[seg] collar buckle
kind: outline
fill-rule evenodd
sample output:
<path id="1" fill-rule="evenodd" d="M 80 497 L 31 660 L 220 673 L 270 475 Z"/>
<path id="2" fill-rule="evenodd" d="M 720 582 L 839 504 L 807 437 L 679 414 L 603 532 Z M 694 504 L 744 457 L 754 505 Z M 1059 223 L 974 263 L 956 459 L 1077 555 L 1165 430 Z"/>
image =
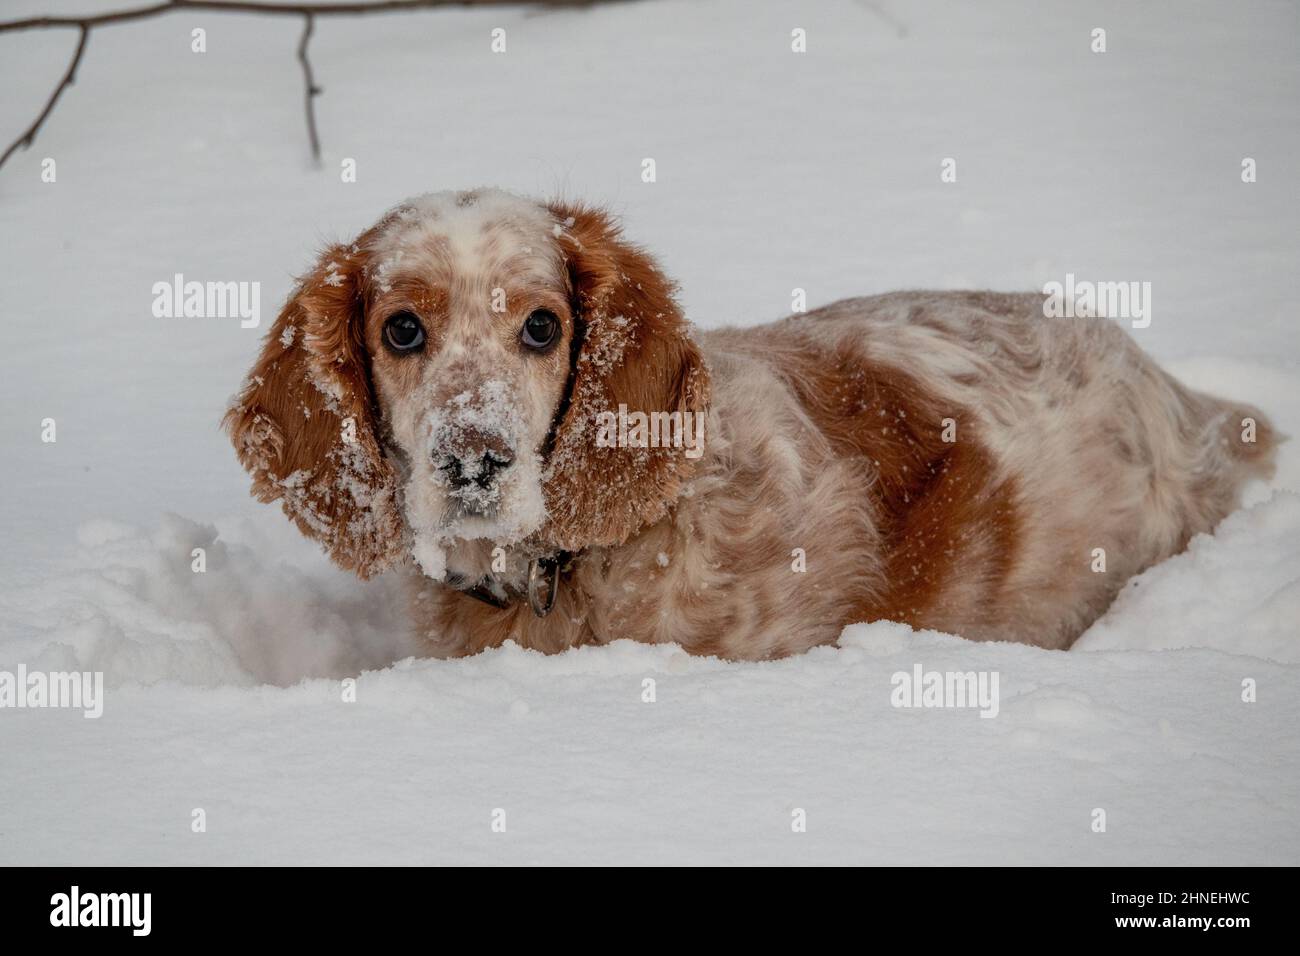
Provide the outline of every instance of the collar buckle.
<path id="1" fill-rule="evenodd" d="M 527 589 L 528 604 L 537 618 L 544 618 L 550 613 L 558 593 L 561 562 L 557 556 L 533 559 L 529 565 Z"/>
<path id="2" fill-rule="evenodd" d="M 564 551 L 552 556 L 535 558 L 529 564 L 526 591 L 526 595 L 529 606 L 536 617 L 545 618 L 552 610 L 560 588 L 560 575 L 573 565 L 573 554 Z M 462 594 L 499 609 L 505 610 L 511 608 L 520 595 L 512 588 L 504 590 L 489 577 L 468 588 L 457 588 Z"/>

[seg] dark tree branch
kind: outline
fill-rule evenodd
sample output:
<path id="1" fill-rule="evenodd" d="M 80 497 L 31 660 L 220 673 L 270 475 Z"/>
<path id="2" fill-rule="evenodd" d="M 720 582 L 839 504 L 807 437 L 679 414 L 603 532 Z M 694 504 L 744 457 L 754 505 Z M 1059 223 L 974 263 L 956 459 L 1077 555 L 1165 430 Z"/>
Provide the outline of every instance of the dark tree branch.
<path id="1" fill-rule="evenodd" d="M 80 32 L 77 48 L 67 71 L 35 121 L 0 156 L 0 168 L 17 150 L 29 148 L 66 87 L 72 85 L 92 30 L 97 27 L 117 24 L 177 11 L 194 11 L 302 16 L 306 21 L 298 49 L 298 58 L 302 65 L 306 83 L 305 103 L 308 133 L 314 158 L 319 162 L 320 148 L 312 99 L 323 91 L 315 83 L 307 51 L 316 16 L 345 16 L 402 12 L 446 6 L 479 6 L 516 2 L 520 0 L 376 0 L 353 3 L 298 3 L 276 2 L 258 3 L 251 0 L 167 0 L 148 5 L 85 16 L 50 16 L 0 22 L 0 33 L 49 28 L 76 28 Z M 555 6 L 583 5 L 582 0 L 551 0 Z"/>
<path id="2" fill-rule="evenodd" d="M 322 89 L 316 85 L 307 52 L 308 44 L 313 31 L 314 19 L 312 13 L 307 13 L 304 18 L 304 29 L 298 49 L 298 57 L 303 69 L 305 84 L 305 105 L 308 133 L 314 159 L 318 164 L 320 160 L 320 146 L 318 137 L 313 103 L 314 97 L 321 93 Z"/>
<path id="3" fill-rule="evenodd" d="M 89 34 L 89 27 L 81 26 L 76 50 L 65 74 L 49 98 L 40 114 L 24 133 L 8 147 L 0 158 L 0 168 L 9 157 L 20 148 L 26 149 L 30 146 L 44 121 L 49 116 L 63 91 L 75 82 L 75 74 L 83 56 Z"/>
<path id="4" fill-rule="evenodd" d="M 38 28 L 63 27 L 93 27 L 141 19 L 176 10 L 198 10 L 216 12 L 259 13 L 277 15 L 357 15 L 378 12 L 400 12 L 444 6 L 466 6 L 500 4 L 509 0 L 377 0 L 355 3 L 308 3 L 274 2 L 260 3 L 253 0 L 163 0 L 149 5 L 82 16 L 59 16 L 31 18 L 0 23 L 0 33 Z"/>

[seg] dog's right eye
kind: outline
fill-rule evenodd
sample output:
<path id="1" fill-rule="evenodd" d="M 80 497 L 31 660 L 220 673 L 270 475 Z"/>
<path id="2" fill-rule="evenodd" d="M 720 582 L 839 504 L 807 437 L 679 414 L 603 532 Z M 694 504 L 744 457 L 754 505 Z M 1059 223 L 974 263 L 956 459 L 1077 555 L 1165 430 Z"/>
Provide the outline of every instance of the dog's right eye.
<path id="1" fill-rule="evenodd" d="M 384 334 L 387 344 L 397 352 L 408 352 L 419 348 L 424 343 L 425 337 L 423 328 L 418 318 L 409 312 L 399 312 L 390 317 L 387 321 L 384 328 Z"/>

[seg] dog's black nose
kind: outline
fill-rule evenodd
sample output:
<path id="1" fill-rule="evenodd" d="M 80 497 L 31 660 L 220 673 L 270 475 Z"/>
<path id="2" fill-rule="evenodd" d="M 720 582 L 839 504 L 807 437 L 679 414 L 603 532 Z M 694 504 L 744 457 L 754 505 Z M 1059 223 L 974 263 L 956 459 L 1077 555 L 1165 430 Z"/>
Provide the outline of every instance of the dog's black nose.
<path id="1" fill-rule="evenodd" d="M 446 476 L 450 485 L 455 489 L 461 489 L 473 486 L 486 489 L 495 483 L 498 475 L 513 463 L 512 457 L 502 452 L 486 450 L 480 454 L 463 456 L 446 456 L 438 467 Z"/>

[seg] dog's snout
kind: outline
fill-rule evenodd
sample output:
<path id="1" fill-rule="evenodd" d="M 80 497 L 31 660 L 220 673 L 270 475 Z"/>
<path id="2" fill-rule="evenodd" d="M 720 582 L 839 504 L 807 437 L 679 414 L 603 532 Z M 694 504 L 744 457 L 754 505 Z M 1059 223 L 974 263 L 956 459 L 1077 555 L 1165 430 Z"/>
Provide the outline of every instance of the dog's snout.
<path id="1" fill-rule="evenodd" d="M 521 445 L 516 428 L 517 406 L 505 382 L 489 379 L 475 387 L 464 389 L 444 398 L 429 414 L 429 450 L 433 483 L 444 487 L 451 521 L 467 516 L 493 517 L 502 505 L 510 483 L 503 474 L 516 463 Z M 451 382 L 464 381 L 467 372 L 449 378 L 444 387 L 450 390 Z"/>
<path id="2" fill-rule="evenodd" d="M 454 488 L 464 488 L 475 485 L 481 488 L 487 488 L 494 484 L 498 475 L 513 463 L 513 458 L 508 452 L 491 449 L 483 449 L 476 453 L 472 452 L 460 455 L 443 455 L 440 459 L 439 469 L 445 474 L 450 485 Z"/>
<path id="3" fill-rule="evenodd" d="M 471 427 L 451 428 L 440 436 L 441 440 L 433 450 L 434 463 L 453 489 L 466 489 L 475 486 L 482 489 L 490 489 L 495 483 L 501 473 L 514 462 L 514 453 L 502 436 Z"/>

